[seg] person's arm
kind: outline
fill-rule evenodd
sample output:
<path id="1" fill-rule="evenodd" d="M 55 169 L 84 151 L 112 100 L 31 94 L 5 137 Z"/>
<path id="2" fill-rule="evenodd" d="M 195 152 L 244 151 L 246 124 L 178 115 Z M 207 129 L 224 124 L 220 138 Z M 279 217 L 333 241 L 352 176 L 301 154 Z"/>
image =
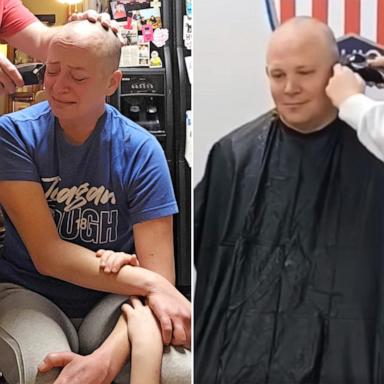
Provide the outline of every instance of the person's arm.
<path id="1" fill-rule="evenodd" d="M 190 312 L 189 304 L 179 292 L 164 278 L 158 274 L 140 267 L 125 266 L 116 274 L 111 275 L 103 273 L 100 269 L 98 260 L 93 252 L 81 246 L 62 240 L 59 236 L 41 186 L 38 182 L 18 181 L 1 181 L 0 186 L 0 202 L 13 223 L 26 246 L 36 268 L 41 274 L 57 278 L 84 287 L 107 292 L 129 295 L 151 296 L 153 303 L 157 309 L 157 317 L 166 319 L 178 313 L 177 317 Z M 173 307 L 173 311 L 168 311 L 163 305 Z"/>
<path id="2" fill-rule="evenodd" d="M 49 41 L 54 32 L 54 28 L 48 28 L 38 21 L 36 21 L 30 24 L 22 30 L 9 37 L 4 38 L 7 43 L 20 49 L 30 55 L 40 60 L 44 61 L 46 57 L 46 53 Z M 6 57 L 0 56 L 0 94 L 7 94 L 16 92 L 16 87 L 20 87 L 24 85 L 22 77 L 13 63 L 10 62 Z"/>
<path id="3" fill-rule="evenodd" d="M 130 384 L 159 384 L 160 382 L 163 348 L 162 339 L 159 327 L 153 314 L 149 307 L 142 304 L 139 298 L 131 297 L 131 305 L 127 304 L 123 304 L 123 312 L 127 318 L 128 330 L 128 337 L 131 343 L 131 367 Z"/>
<path id="4" fill-rule="evenodd" d="M 347 67 L 336 64 L 334 68 L 334 75 L 330 80 L 326 89 L 327 94 L 333 103 L 339 110 L 339 117 L 357 131 L 358 138 L 365 147 L 379 159 L 384 161 L 384 103 L 373 100 L 363 94 L 365 87 L 364 81 Z"/>
<path id="5" fill-rule="evenodd" d="M 373 154 L 382 161 L 384 161 L 384 103 L 373 100 L 362 94 L 359 94 L 348 97 L 340 106 L 339 111 L 339 117 L 355 129 L 357 130 L 358 137 L 362 144 Z"/>
<path id="6" fill-rule="evenodd" d="M 166 278 L 174 285 L 175 279 L 174 258 L 173 247 L 173 220 L 172 216 L 167 216 L 162 218 L 150 220 L 137 224 L 133 225 L 134 238 L 137 256 L 141 267 L 154 271 Z M 190 347 L 190 321 L 186 319 L 174 319 L 172 323 L 164 319 L 162 324 L 163 338 L 166 343 L 172 342 L 175 345 L 182 345 L 186 347 Z M 112 272 L 116 273 L 124 265 L 133 263 L 135 259 L 134 255 L 130 255 L 122 252 L 115 252 L 107 250 L 100 250 L 95 254 L 99 254 L 101 267 L 108 273 Z M 172 339 L 170 340 L 170 335 L 172 335 Z"/>
<path id="7" fill-rule="evenodd" d="M 130 254 L 123 252 L 118 252 L 110 250 L 100 249 L 96 251 L 95 255 L 100 258 L 100 268 L 106 273 L 117 273 L 124 265 L 128 265 L 139 266 L 139 262 L 135 254 Z"/>
<path id="8" fill-rule="evenodd" d="M 100 273 L 99 264 L 92 251 L 72 243 L 62 240 L 59 235 L 46 201 L 40 183 L 24 181 L 1 181 L 0 186 L 0 203 L 4 208 L 21 237 L 28 250 L 36 269 L 42 274 L 60 279 L 88 288 L 115 293 L 147 295 L 153 282 L 151 278 L 158 280 L 156 275 L 139 267 L 124 266 L 119 274 L 113 276 Z"/>
<path id="9" fill-rule="evenodd" d="M 10 36 L 5 38 L 8 44 L 19 49 L 33 57 L 43 61 L 47 60 L 46 59 L 48 47 L 53 35 L 54 35 L 61 26 L 48 27 L 39 21 L 37 20 L 20 31 Z M 99 14 L 93 10 L 89 10 L 85 12 L 72 15 L 71 20 L 82 20 L 86 19 L 92 22 L 100 22 L 106 29 L 110 28 L 115 32 L 119 31 L 116 21 L 111 21 L 110 16 L 106 13 Z"/>
<path id="10" fill-rule="evenodd" d="M 8 44 L 21 50 L 31 56 L 39 60 L 45 61 L 47 53 L 48 46 L 51 39 L 58 27 L 48 27 L 39 21 L 35 21 L 22 30 L 16 33 L 11 36 L 5 38 Z"/>
<path id="11" fill-rule="evenodd" d="M 173 216 L 167 216 L 162 218 L 154 219 L 133 225 L 133 229 L 134 241 L 137 255 L 133 255 L 122 252 L 101 249 L 96 252 L 96 256 L 100 258 L 100 267 L 107 273 L 116 273 L 125 265 L 137 265 L 160 274 L 174 285 L 175 281 L 174 253 L 173 248 Z"/>
<path id="12" fill-rule="evenodd" d="M 1 32 L 3 36 L 2 39 L 12 46 L 19 49 L 38 60 L 45 61 L 46 59 L 48 46 L 52 37 L 60 26 L 56 27 L 48 27 L 36 19 L 33 22 L 33 17 L 29 10 L 22 5 L 16 2 L 10 9 L 14 10 L 5 17 L 8 24 L 3 23 Z M 17 86 L 23 86 L 23 81 L 21 76 L 14 65 L 6 57 L 0 57 L 0 94 L 6 94 L 15 92 Z M 105 28 L 111 28 L 116 34 L 118 31 L 118 25 L 116 21 L 110 19 L 109 14 L 105 13 L 98 14 L 95 10 L 88 10 L 82 13 L 72 15 L 73 20 L 87 19 L 91 22 L 100 21 Z M 12 33 L 12 30 L 20 28 L 20 25 L 16 27 L 11 24 L 28 17 L 28 24 L 24 26 Z M 7 29 L 11 28 L 11 34 Z"/>
<path id="13" fill-rule="evenodd" d="M 173 285 L 175 282 L 175 274 L 173 244 L 173 220 L 172 216 L 162 218 L 148 221 L 134 225 L 133 230 L 135 243 L 136 253 L 141 267 L 155 271 L 168 279 Z M 183 318 L 174 316 L 172 322 L 167 319 L 159 319 L 161 326 L 164 341 L 169 341 L 174 345 L 181 345 L 189 348 L 191 341 L 191 327 L 190 318 Z M 152 310 L 156 311 L 151 300 L 151 294 L 147 295 L 149 304 Z M 172 340 L 169 339 L 172 334 Z"/>
<path id="14" fill-rule="evenodd" d="M 127 335 L 127 324 L 121 317 L 112 333 L 99 348 L 90 355 L 85 357 L 66 352 L 49 354 L 39 368 L 43 373 L 54 367 L 65 367 L 61 373 L 56 384 L 60 384 L 75 377 L 81 377 L 84 384 L 90 383 L 95 384 L 103 383 L 103 377 L 114 378 L 120 371 L 128 358 L 130 351 Z M 148 308 L 140 312 L 143 317 L 139 318 L 139 326 L 146 328 L 142 333 L 137 330 L 139 313 L 130 311 L 131 319 L 128 315 L 126 306 L 125 311 L 128 322 L 128 332 L 131 342 L 135 344 L 131 356 L 131 383 L 159 383 L 162 349 L 161 334 L 154 319 Z M 148 268 L 161 274 L 169 280 L 174 281 L 173 243 L 172 232 L 172 217 L 165 217 L 134 225 L 134 237 L 137 251 L 142 262 Z M 105 254 L 105 264 L 112 270 L 115 262 L 118 271 L 124 265 L 132 262 L 133 255 L 129 255 L 122 252 L 114 252 L 106 250 L 100 252 L 101 262 Z M 190 322 L 185 325 L 180 321 L 173 321 L 173 329 L 171 323 L 170 333 L 173 330 L 173 343 L 190 345 Z M 155 329 L 152 325 L 156 325 Z"/>
<path id="15" fill-rule="evenodd" d="M 173 217 L 170 216 L 160 218 L 147 221 L 133 225 L 133 231 L 136 253 L 141 267 L 157 272 L 164 277 L 174 285 L 175 281 L 174 251 L 173 246 Z"/>
<path id="16" fill-rule="evenodd" d="M 368 59 L 367 61 L 369 65 L 370 66 L 376 68 L 384 68 L 384 56 L 376 56 L 376 57 L 372 59 Z"/>
<path id="17" fill-rule="evenodd" d="M 49 353 L 39 365 L 38 370 L 43 373 L 47 372 L 55 367 L 64 367 L 54 384 L 59 384 L 80 382 L 83 384 L 102 384 L 111 383 L 119 373 L 126 363 L 130 353 L 130 346 L 127 334 L 127 324 L 123 315 L 121 315 L 114 329 L 102 345 L 91 354 L 86 356 L 82 356 L 72 352 L 55 352 Z"/>
<path id="18" fill-rule="evenodd" d="M 127 335 L 127 324 L 121 316 L 112 333 L 96 351 L 88 356 L 84 357 L 71 353 L 65 352 L 48 354 L 39 368 L 40 371 L 45 372 L 54 367 L 65 367 L 61 373 L 56 384 L 60 384 L 75 377 L 81 377 L 84 384 L 90 383 L 95 384 L 104 383 L 103 378 L 107 377 L 113 379 L 121 370 L 129 356 L 130 350 Z M 159 379 L 162 351 L 162 345 L 161 334 L 152 314 L 147 312 L 150 308 L 146 308 L 143 312 L 130 311 L 131 319 L 127 315 L 126 309 L 125 312 L 128 322 L 128 332 L 131 342 L 135 344 L 131 357 L 131 383 L 158 383 Z M 174 283 L 173 241 L 172 230 L 172 217 L 165 217 L 134 225 L 134 237 L 137 251 L 142 263 L 149 269 L 162 275 Z M 125 264 L 132 264 L 133 255 L 105 250 L 100 251 L 100 262 L 104 260 L 111 271 L 115 265 L 118 272 Z M 174 320 L 174 325 L 169 330 L 174 333 L 172 341 L 176 344 L 190 345 L 190 341 L 186 341 L 186 334 L 190 339 L 190 322 L 184 331 L 183 323 Z M 147 328 L 139 333 L 137 320 L 140 313 L 144 316 L 140 318 L 140 327 Z"/>

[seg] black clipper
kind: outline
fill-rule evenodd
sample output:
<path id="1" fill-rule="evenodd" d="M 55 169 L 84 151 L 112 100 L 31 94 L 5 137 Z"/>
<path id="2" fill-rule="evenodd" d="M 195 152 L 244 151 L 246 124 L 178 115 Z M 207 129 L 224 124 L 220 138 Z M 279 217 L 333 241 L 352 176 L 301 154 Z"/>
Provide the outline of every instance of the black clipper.
<path id="1" fill-rule="evenodd" d="M 26 63 L 28 64 L 24 64 L 16 65 L 17 70 L 19 71 L 24 81 L 25 86 L 26 85 L 38 85 L 43 83 L 45 70 L 45 65 L 41 63 Z"/>

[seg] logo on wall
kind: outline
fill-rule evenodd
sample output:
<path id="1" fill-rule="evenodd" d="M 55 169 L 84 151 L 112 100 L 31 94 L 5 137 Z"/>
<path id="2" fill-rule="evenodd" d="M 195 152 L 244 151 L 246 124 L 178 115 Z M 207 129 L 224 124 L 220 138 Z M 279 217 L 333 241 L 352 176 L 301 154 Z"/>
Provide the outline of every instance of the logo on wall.
<path id="1" fill-rule="evenodd" d="M 369 1 L 363 0 L 282 0 L 265 0 L 266 7 L 270 25 L 273 30 L 281 23 L 294 16 L 311 16 L 320 20 L 327 24 L 333 31 L 337 40 L 341 55 L 356 53 L 375 56 L 379 53 L 384 55 L 384 0 L 373 0 Z"/>

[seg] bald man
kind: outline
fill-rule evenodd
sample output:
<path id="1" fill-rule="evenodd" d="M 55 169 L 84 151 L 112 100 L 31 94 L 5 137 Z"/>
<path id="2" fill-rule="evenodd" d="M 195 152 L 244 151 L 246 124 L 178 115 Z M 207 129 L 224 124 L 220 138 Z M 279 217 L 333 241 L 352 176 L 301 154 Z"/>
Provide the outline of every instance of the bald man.
<path id="1" fill-rule="evenodd" d="M 118 68 L 121 43 L 111 30 L 105 30 L 100 23 L 77 21 L 60 28 L 49 44 L 45 82 L 48 101 L 0 118 L 0 202 L 5 212 L 6 237 L 3 255 L 0 259 L 0 369 L 8 384 L 63 383 L 101 384 L 113 382 L 128 383 L 127 371 L 116 378 L 130 356 L 126 321 L 120 314 L 120 308 L 129 295 L 143 296 L 159 322 L 164 343 L 182 346 L 190 345 L 190 304 L 174 287 L 175 275 L 173 258 L 172 215 L 178 211 L 168 168 L 162 148 L 153 136 L 105 103 L 105 97 L 113 94 L 119 85 L 122 75 Z M 190 383 L 189 351 L 171 348 L 166 349 L 163 361 L 163 383 Z M 111 254 L 122 251 L 132 254 L 134 247 L 140 264 L 127 254 L 127 264 L 117 273 L 106 273 L 95 253 L 102 248 Z M 54 367 L 64 367 L 60 374 Z M 122 294 L 106 296 L 106 292 Z"/>
<path id="2" fill-rule="evenodd" d="M 325 90 L 338 57 L 337 45 L 332 33 L 327 26 L 311 18 L 301 17 L 292 19 L 281 25 L 272 35 L 268 45 L 266 67 L 276 111 L 266 114 L 229 134 L 214 145 L 210 154 L 205 175 L 195 192 L 195 256 L 197 275 L 195 302 L 195 379 L 199 384 L 228 383 L 266 383 L 270 384 L 293 383 L 353 383 L 383 383 L 382 353 L 383 299 L 383 254 L 384 208 L 376 202 L 382 201 L 384 189 L 384 166 L 360 144 L 354 131 L 337 117 L 337 112 Z"/>

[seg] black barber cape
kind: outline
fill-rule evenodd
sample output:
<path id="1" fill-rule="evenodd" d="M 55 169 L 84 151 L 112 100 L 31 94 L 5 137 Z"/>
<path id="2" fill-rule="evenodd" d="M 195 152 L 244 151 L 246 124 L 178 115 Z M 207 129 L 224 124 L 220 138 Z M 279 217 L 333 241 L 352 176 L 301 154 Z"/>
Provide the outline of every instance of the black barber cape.
<path id="1" fill-rule="evenodd" d="M 384 165 L 362 146 L 351 128 L 338 119 L 320 131 L 305 135 L 289 129 L 277 118 L 267 114 L 230 134 L 215 144 L 210 154 L 205 176 L 195 190 L 195 260 L 197 272 L 195 299 L 195 382 L 199 384 L 293 383 L 352 384 L 384 383 L 384 203 Z"/>

